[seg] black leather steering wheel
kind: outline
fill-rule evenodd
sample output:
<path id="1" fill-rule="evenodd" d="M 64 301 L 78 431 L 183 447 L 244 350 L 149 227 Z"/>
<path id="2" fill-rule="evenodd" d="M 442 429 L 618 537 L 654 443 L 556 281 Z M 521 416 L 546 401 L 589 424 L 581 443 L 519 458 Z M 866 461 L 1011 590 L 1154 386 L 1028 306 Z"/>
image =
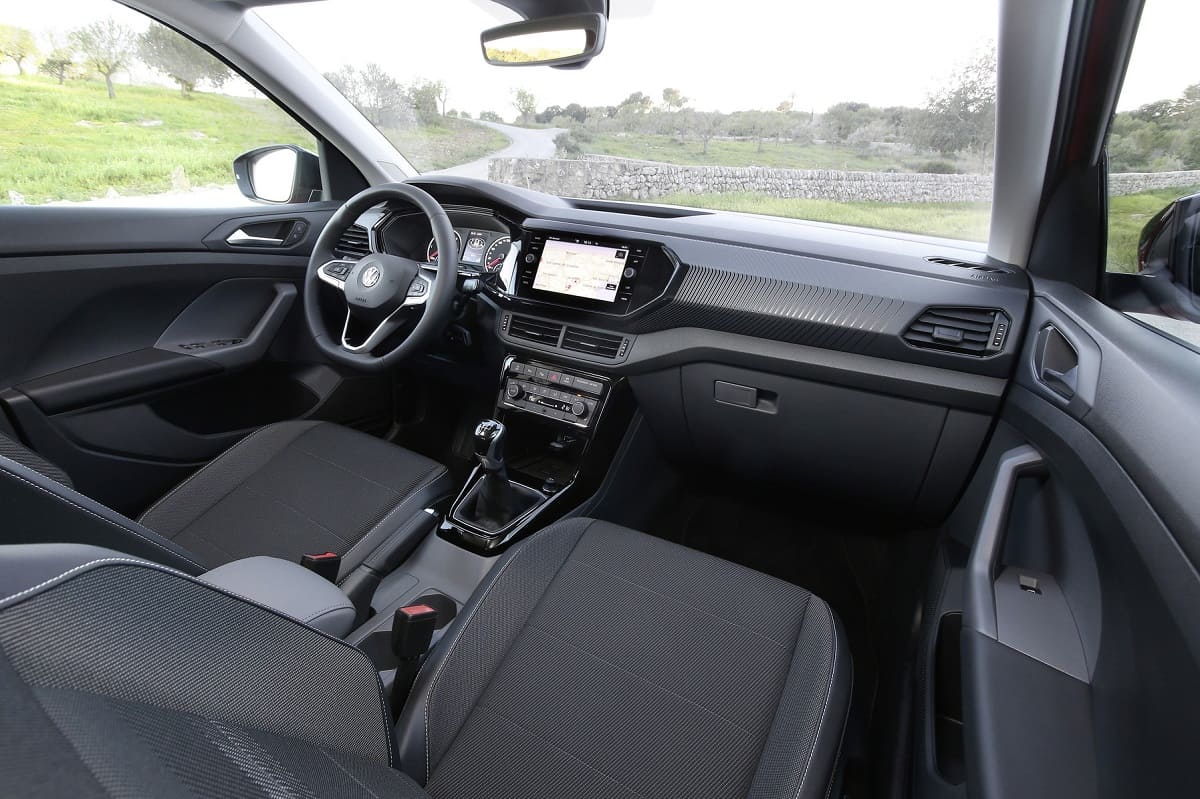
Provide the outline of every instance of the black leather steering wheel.
<path id="1" fill-rule="evenodd" d="M 305 276 L 304 301 L 306 322 L 317 346 L 328 357 L 340 363 L 367 371 L 379 371 L 421 351 L 448 323 L 457 280 L 457 252 L 452 225 L 442 206 L 428 193 L 407 183 L 391 183 L 368 188 L 348 200 L 329 220 L 313 248 Z M 385 201 L 403 200 L 421 209 L 430 221 L 439 252 L 437 269 L 409 258 L 373 252 L 357 260 L 336 255 L 333 248 L 344 231 L 356 222 L 362 213 Z M 319 301 L 320 282 L 330 285 L 342 291 L 347 313 L 340 340 L 329 333 L 322 316 Z M 421 314 L 409 334 L 390 351 L 377 355 L 372 352 L 411 319 L 413 314 Z"/>

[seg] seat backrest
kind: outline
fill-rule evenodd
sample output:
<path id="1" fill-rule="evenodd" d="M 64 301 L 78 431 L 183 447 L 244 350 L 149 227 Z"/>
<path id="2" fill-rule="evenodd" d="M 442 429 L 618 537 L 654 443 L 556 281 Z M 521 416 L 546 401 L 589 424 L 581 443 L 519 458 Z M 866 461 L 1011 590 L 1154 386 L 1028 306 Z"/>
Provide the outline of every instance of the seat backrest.
<path id="1" fill-rule="evenodd" d="M 160 535 L 74 490 L 68 477 L 51 464 L 10 439 L 3 439 L 0 458 L 0 544 L 55 543 L 79 543 L 108 548 L 166 565 L 189 574 L 199 574 L 207 569 L 184 549 Z"/>

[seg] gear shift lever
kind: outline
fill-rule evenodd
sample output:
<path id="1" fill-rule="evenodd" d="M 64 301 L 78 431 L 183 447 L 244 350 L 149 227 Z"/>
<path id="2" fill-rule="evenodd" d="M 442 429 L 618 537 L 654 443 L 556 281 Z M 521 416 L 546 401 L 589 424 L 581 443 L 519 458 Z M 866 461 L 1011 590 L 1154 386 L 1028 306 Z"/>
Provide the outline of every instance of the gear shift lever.
<path id="1" fill-rule="evenodd" d="M 475 454 L 485 472 L 492 473 L 500 473 L 506 477 L 506 471 L 504 459 L 504 440 L 506 432 L 505 424 L 493 419 L 485 419 L 478 424 L 474 433 L 474 440 Z"/>
<path id="2" fill-rule="evenodd" d="M 474 514 L 479 518 L 492 519 L 510 519 L 514 503 L 513 490 L 508 478 L 504 455 L 504 441 L 506 430 L 505 424 L 493 419 L 487 419 L 480 422 L 475 429 L 475 454 L 484 473 Z"/>

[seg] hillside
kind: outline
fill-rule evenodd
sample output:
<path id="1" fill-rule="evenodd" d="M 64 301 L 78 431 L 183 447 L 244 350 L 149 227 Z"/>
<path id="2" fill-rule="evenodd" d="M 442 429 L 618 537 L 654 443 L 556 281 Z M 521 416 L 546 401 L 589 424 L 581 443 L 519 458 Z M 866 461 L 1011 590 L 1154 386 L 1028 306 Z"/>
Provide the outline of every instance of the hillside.
<path id="1" fill-rule="evenodd" d="M 111 188 L 122 195 L 150 194 L 170 190 L 181 166 L 189 186 L 233 183 L 231 163 L 240 153 L 267 144 L 294 143 L 315 150 L 314 137 L 266 99 L 230 96 L 197 91 L 188 100 L 171 88 L 117 85 L 116 100 L 109 100 L 101 81 L 68 81 L 63 87 L 46 78 L 29 76 L 21 78 L 0 78 L 0 203 L 8 203 L 9 191 L 16 191 L 30 204 L 59 200 L 84 200 L 104 196 Z M 490 129 L 461 120 L 447 119 L 444 124 L 402 132 L 401 151 L 406 141 L 415 145 L 406 154 L 414 156 L 418 169 L 428 169 L 475 159 L 507 145 L 506 138 Z"/>

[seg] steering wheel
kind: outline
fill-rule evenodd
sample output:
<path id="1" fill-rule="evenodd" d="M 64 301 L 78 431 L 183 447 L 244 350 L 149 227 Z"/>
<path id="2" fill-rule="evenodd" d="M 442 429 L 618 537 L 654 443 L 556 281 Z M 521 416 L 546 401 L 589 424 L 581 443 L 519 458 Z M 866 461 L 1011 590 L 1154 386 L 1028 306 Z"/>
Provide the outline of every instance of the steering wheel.
<path id="1" fill-rule="evenodd" d="M 315 243 L 307 268 L 304 287 L 304 307 L 308 328 L 318 348 L 334 361 L 363 370 L 380 371 L 422 350 L 448 323 L 457 280 L 457 253 L 453 228 L 445 211 L 430 194 L 407 183 L 390 183 L 369 188 L 352 197 L 333 214 Z M 403 200 L 419 208 L 429 219 L 438 248 L 438 268 L 414 260 L 382 253 L 371 253 L 357 260 L 337 256 L 333 249 L 343 232 L 356 222 L 362 213 L 385 201 Z M 319 305 L 320 282 L 341 290 L 346 307 L 346 319 L 339 342 L 327 329 Z M 409 333 L 388 352 L 376 355 L 372 352 L 416 315 L 420 316 Z"/>

